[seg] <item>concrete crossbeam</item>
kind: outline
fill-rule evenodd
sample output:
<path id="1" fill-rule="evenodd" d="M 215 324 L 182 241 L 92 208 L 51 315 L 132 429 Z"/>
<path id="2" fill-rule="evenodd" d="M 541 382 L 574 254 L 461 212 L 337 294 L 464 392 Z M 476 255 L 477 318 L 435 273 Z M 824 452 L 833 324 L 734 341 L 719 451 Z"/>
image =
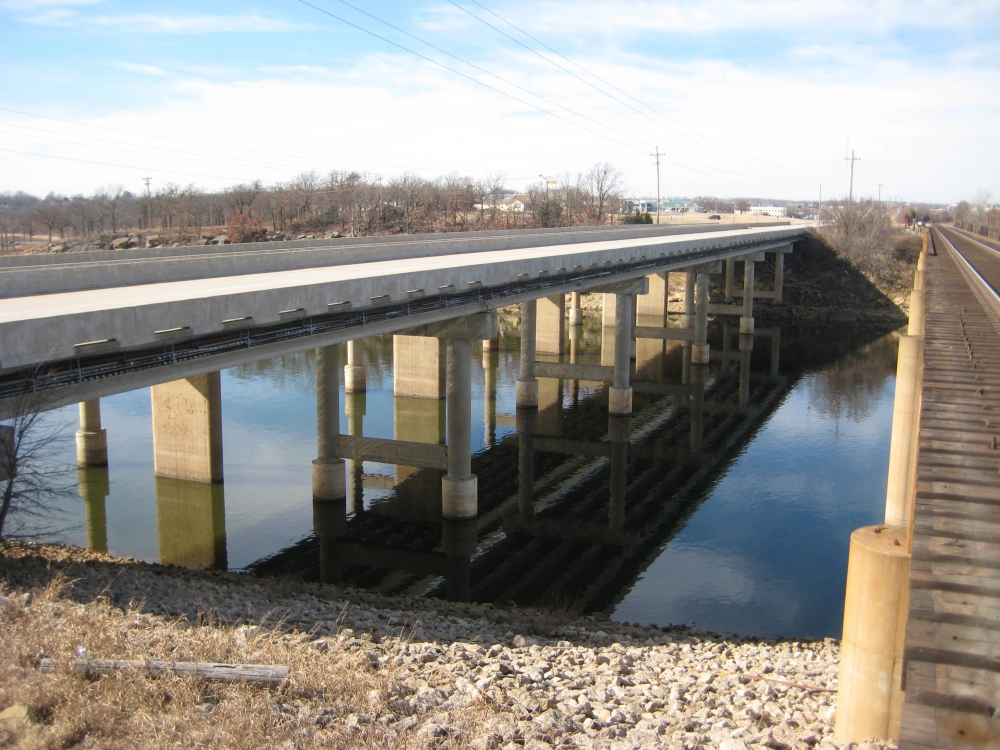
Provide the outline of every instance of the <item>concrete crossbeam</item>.
<path id="1" fill-rule="evenodd" d="M 608 366 L 536 361 L 535 366 L 535 377 L 552 378 L 557 378 L 569 380 L 581 380 L 593 382 L 609 382 L 613 381 L 614 367 Z"/>
<path id="2" fill-rule="evenodd" d="M 340 458 L 381 463 L 443 470 L 447 469 L 447 449 L 445 445 L 340 434 L 335 438 L 335 453 Z"/>
<path id="3" fill-rule="evenodd" d="M 686 328 L 674 327 L 674 328 L 647 326 L 636 326 L 634 330 L 634 338 L 639 339 L 653 339 L 677 341 L 693 341 L 695 337 L 695 332 L 693 328 Z"/>

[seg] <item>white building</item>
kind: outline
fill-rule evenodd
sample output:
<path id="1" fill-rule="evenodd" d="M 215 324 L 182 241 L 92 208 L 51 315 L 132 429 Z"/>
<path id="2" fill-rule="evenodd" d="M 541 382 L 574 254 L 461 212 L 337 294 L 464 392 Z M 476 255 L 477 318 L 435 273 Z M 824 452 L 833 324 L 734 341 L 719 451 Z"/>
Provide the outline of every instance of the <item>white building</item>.
<path id="1" fill-rule="evenodd" d="M 786 207 L 778 206 L 752 206 L 744 212 L 738 209 L 733 210 L 737 214 L 744 214 L 782 218 L 787 217 L 787 212 Z"/>

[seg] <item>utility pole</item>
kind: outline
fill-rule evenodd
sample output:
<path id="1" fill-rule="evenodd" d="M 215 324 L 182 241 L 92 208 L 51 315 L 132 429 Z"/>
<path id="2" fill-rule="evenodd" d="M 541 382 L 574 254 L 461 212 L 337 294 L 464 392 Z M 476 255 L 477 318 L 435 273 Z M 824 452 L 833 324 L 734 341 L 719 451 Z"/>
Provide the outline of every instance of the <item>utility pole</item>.
<path id="1" fill-rule="evenodd" d="M 649 155 L 655 157 L 656 161 L 657 181 L 657 195 L 656 218 L 656 224 L 659 225 L 660 221 L 660 156 L 657 144 L 655 153 Z"/>
<path id="2" fill-rule="evenodd" d="M 853 183 L 854 161 L 861 161 L 860 157 L 854 157 L 854 150 L 851 150 L 851 157 L 845 157 L 845 161 L 850 161 L 850 181 L 849 198 L 849 202 L 852 202 L 853 198 Z"/>
<path id="3" fill-rule="evenodd" d="M 148 177 L 143 178 L 145 184 L 147 196 L 147 231 L 152 231 L 151 216 L 151 196 L 150 187 L 152 178 Z"/>
<path id="4" fill-rule="evenodd" d="M 881 199 L 881 188 L 883 185 L 883 183 L 877 183 L 878 191 L 878 201 L 880 210 L 882 208 Z"/>

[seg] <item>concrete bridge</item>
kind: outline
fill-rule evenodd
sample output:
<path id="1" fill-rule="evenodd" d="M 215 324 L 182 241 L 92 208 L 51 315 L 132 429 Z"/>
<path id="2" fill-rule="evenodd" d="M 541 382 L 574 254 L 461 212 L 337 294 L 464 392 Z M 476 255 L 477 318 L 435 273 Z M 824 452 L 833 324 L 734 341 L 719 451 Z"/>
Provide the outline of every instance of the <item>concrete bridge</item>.
<path id="1" fill-rule="evenodd" d="M 81 466 L 106 464 L 106 434 L 101 424 L 99 396 L 152 385 L 155 470 L 159 476 L 212 483 L 223 481 L 219 369 L 310 348 L 318 349 L 317 388 L 318 456 L 313 465 L 313 493 L 317 501 L 342 501 L 346 491 L 344 459 L 444 468 L 442 514 L 457 519 L 478 515 L 476 480 L 470 469 L 470 342 L 479 338 L 491 346 L 498 334 L 496 308 L 521 305 L 521 364 L 516 404 L 525 409 L 538 408 L 538 376 L 602 381 L 610 383 L 609 413 L 626 416 L 632 412 L 631 362 L 637 338 L 684 339 L 694 365 L 708 364 L 707 314 L 736 315 L 742 334 L 753 334 L 754 266 L 773 252 L 776 288 L 764 293 L 781 302 L 784 257 L 804 230 L 786 226 L 773 227 L 678 234 L 664 229 L 600 228 L 578 230 L 355 241 L 332 247 L 328 244 L 231 248 L 217 256 L 185 249 L 117 258 L 106 256 L 32 260 L 8 259 L 2 278 L 16 277 L 17 285 L 4 287 L 33 293 L 0 300 L 0 409 L 4 415 L 81 402 L 78 456 Z M 370 334 L 394 332 L 395 394 L 447 403 L 447 440 L 444 446 L 404 440 L 380 440 L 339 434 L 339 343 L 349 342 L 345 378 L 347 393 L 366 389 L 360 340 Z M 537 353 L 562 353 L 565 327 L 581 323 L 580 293 L 603 292 L 609 354 L 604 364 L 573 372 L 573 365 L 537 362 Z M 685 273 L 686 304 L 682 328 L 663 328 L 669 272 Z M 709 275 L 725 273 L 728 304 L 709 306 Z M 659 325 L 636 327 L 637 314 L 659 313 Z M 736 262 L 742 266 L 742 294 L 734 289 Z M 572 293 L 568 318 L 565 309 L 566 293 Z"/>

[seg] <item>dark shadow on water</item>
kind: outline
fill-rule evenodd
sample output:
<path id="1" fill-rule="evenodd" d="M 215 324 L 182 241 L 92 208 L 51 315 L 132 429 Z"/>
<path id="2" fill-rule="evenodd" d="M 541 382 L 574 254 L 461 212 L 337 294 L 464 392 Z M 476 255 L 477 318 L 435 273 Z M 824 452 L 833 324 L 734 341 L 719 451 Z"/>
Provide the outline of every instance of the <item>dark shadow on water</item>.
<path id="1" fill-rule="evenodd" d="M 670 343 L 639 353 L 635 380 L 649 383 L 648 392 L 635 394 L 633 418 L 608 418 L 606 388 L 572 381 L 550 383 L 550 405 L 537 411 L 496 417 L 517 428 L 472 458 L 479 489 L 479 517 L 471 522 L 449 522 L 440 517 L 440 471 L 398 468 L 390 496 L 364 507 L 357 502 L 342 523 L 316 523 L 323 531 L 248 567 L 252 574 L 337 582 L 383 592 L 483 602 L 508 602 L 575 613 L 610 612 L 690 520 L 738 456 L 748 447 L 806 372 L 816 374 L 808 382 L 809 406 L 837 419 L 861 420 L 895 368 L 894 323 L 870 326 L 782 327 L 774 336 L 759 330 L 751 348 L 731 327 L 715 326 L 710 331 L 713 360 L 703 375 L 686 371 L 683 345 Z M 577 362 L 600 362 L 600 328 L 587 327 L 575 341 Z M 385 488 L 386 477 L 360 476 L 362 486 Z M 505 337 L 504 348 L 517 348 L 516 334 Z M 771 349 L 780 340 L 780 357 Z"/>

